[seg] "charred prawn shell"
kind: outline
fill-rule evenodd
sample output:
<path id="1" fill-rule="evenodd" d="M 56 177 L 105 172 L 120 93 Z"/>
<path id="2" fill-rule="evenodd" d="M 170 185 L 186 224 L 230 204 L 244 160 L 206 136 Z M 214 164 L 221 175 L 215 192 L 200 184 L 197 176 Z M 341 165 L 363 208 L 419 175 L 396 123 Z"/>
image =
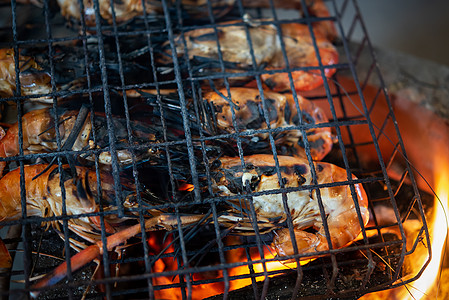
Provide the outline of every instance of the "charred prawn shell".
<path id="1" fill-rule="evenodd" d="M 55 96 L 59 102 L 63 99 L 70 99 L 75 96 L 79 97 L 83 90 L 89 89 L 93 93 L 102 89 L 101 74 L 97 45 L 95 41 L 88 41 L 86 49 L 79 45 L 57 44 L 52 48 L 51 59 L 54 66 L 52 74 L 50 56 L 47 49 L 42 47 L 23 48 L 16 54 L 13 49 L 8 48 L 0 49 L 0 97 L 5 98 L 10 98 L 16 95 L 28 96 L 29 101 L 35 101 L 43 103 L 52 103 Z M 140 60 L 145 60 L 141 52 L 123 53 L 121 69 L 117 62 L 116 50 L 106 39 L 105 44 L 105 65 L 108 76 L 108 82 L 112 89 L 120 84 L 120 71 L 126 75 L 126 84 L 137 84 L 142 83 L 142 73 L 149 70 L 140 64 Z M 19 74 L 21 90 L 17 91 L 16 82 L 16 75 Z M 19 67 L 17 71 L 15 65 L 17 57 Z M 90 81 L 88 86 L 87 73 Z M 55 85 L 53 89 L 52 79 Z"/>
<path id="2" fill-rule="evenodd" d="M 215 84 L 221 84 L 222 79 L 218 79 L 217 73 L 221 73 L 224 66 L 226 74 L 221 74 L 220 78 L 226 76 L 228 81 L 235 86 L 237 84 L 241 85 L 255 78 L 245 73 L 256 72 L 261 74 L 261 78 L 267 87 L 276 92 L 282 92 L 290 90 L 290 82 L 287 70 L 291 73 L 295 90 L 300 91 L 312 90 L 323 83 L 321 72 L 317 67 L 321 64 L 325 66 L 324 72 L 326 77 L 331 77 L 337 70 L 330 67 L 338 62 L 338 52 L 329 40 L 318 30 L 313 31 L 314 39 L 308 26 L 304 24 L 290 23 L 282 24 L 279 33 L 277 28 L 267 20 L 254 20 L 247 24 L 234 21 L 217 24 L 217 28 L 206 27 L 191 30 L 179 35 L 175 39 L 176 52 L 182 65 L 187 63 L 184 59 L 189 60 L 194 74 L 209 76 L 217 79 Z M 158 62 L 169 66 L 173 63 L 171 45 L 167 42 L 162 47 L 163 51 L 158 58 Z M 314 42 L 317 44 L 320 60 L 317 55 Z M 283 50 L 285 50 L 288 60 L 288 65 L 285 59 Z M 269 73 L 265 70 L 276 71 Z"/>
<path id="3" fill-rule="evenodd" d="M 101 165 L 111 165 L 112 159 L 109 150 L 110 144 L 106 117 L 98 112 L 93 114 L 84 106 L 79 110 L 60 108 L 56 110 L 46 108 L 32 111 L 22 116 L 23 149 L 25 154 L 34 153 L 52 152 L 58 149 L 57 134 L 55 118 L 57 119 L 61 150 L 71 150 L 80 152 L 78 158 L 85 162 L 94 160 L 96 154 Z M 142 160 L 160 159 L 160 154 L 157 144 L 160 140 L 161 131 L 145 123 L 130 121 L 131 138 L 128 134 L 128 127 L 125 119 L 115 115 L 112 120 L 115 136 L 118 163 L 123 166 L 132 163 L 133 152 L 137 161 Z M 19 154 L 19 127 L 17 122 L 7 130 L 6 134 L 0 141 L 0 158 L 11 157 Z M 6 161 L 0 161 L 0 175 L 6 165 Z M 130 150 L 134 144 L 148 145 Z"/>
<path id="4" fill-rule="evenodd" d="M 202 98 L 204 102 L 203 119 L 204 129 L 211 135 L 231 134 L 241 133 L 240 140 L 245 154 L 272 153 L 268 132 L 269 126 L 279 154 L 306 158 L 304 133 L 306 133 L 312 159 L 317 160 L 323 159 L 332 149 L 333 139 L 330 127 L 322 127 L 317 125 L 329 122 L 323 110 L 316 106 L 310 101 L 298 95 L 297 104 L 292 94 L 281 94 L 268 91 L 263 91 L 264 100 L 261 96 L 259 90 L 248 88 L 230 88 L 230 96 L 225 89 L 204 93 Z M 231 137 L 227 144 L 236 146 L 236 138 Z M 302 125 L 304 129 L 300 130 Z"/>
<path id="5" fill-rule="evenodd" d="M 102 211 L 110 212 L 104 215 L 104 226 L 107 233 L 113 233 L 123 225 L 128 218 L 120 218 L 112 212 L 117 209 L 115 198 L 116 197 L 113 178 L 111 174 L 104 172 L 100 172 L 98 177 L 96 171 L 89 168 L 77 166 L 73 167 L 64 164 L 60 169 L 58 165 L 37 164 L 24 166 L 22 176 L 20 168 L 13 170 L 0 179 L 0 221 L 6 221 L 17 220 L 21 218 L 22 206 L 20 190 L 20 180 L 23 176 L 25 183 L 25 201 L 27 216 L 38 216 L 44 218 L 59 217 L 63 215 L 63 204 L 67 215 L 74 215 L 93 214 L 76 218 L 69 218 L 68 223 L 69 229 L 85 240 L 93 243 L 101 239 L 101 224 L 99 215 L 100 207 L 97 200 L 101 198 Z M 122 187 L 124 201 L 122 205 L 126 207 L 133 207 L 133 202 L 128 200 L 135 196 L 135 187 L 125 183 Z M 47 227 L 51 226 L 61 232 L 61 220 L 46 221 Z M 65 203 L 63 199 L 61 185 L 65 187 Z M 78 250 L 79 245 L 71 244 Z"/>

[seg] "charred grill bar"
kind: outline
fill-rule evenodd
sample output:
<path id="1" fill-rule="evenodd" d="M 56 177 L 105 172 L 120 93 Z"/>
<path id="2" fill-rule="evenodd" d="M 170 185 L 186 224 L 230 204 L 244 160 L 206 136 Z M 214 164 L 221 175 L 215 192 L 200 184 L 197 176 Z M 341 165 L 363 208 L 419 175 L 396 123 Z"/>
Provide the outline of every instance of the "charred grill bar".
<path id="1" fill-rule="evenodd" d="M 7 251 L 1 251 L 1 295 L 5 298 L 36 293 L 36 276 L 48 274 L 64 261 L 68 266 L 63 282 L 38 288 L 42 298 L 75 297 L 196 298 L 214 297 L 219 298 L 356 298 L 364 294 L 410 283 L 420 274 L 407 274 L 407 261 L 417 247 L 430 245 L 421 197 L 408 162 L 392 109 L 356 1 L 324 1 L 331 14 L 311 9 L 318 1 L 299 1 L 282 5 L 274 1 L 180 1 L 135 1 L 138 12 L 127 20 L 123 3 L 96 0 L 92 3 L 73 1 L 78 14 L 62 16 L 58 4 L 46 1 L 31 4 L 14 1 L 2 2 L 0 13 L 5 17 L 0 26 L 1 48 L 13 48 L 3 53 L 2 61 L 14 64 L 10 78 L 0 86 L 3 122 L 17 123 L 17 152 L 0 158 L 0 162 L 6 162 L 2 180 L 17 167 L 17 179 L 9 184 L 17 187 L 21 206 L 14 215 L 0 215 L 1 236 L 11 255 L 16 257 L 11 268 L 7 265 Z M 355 225 L 362 227 L 359 239 L 347 247 L 326 249 L 317 258 L 316 251 L 302 251 L 295 238 L 295 210 L 283 208 L 283 213 L 266 216 L 256 199 L 278 198 L 288 208 L 294 194 L 308 191 L 315 200 L 322 233 L 311 227 L 304 233 L 325 236 L 324 240 L 330 243 L 333 223 L 326 213 L 326 189 L 348 190 L 356 211 Z M 26 164 L 56 164 L 47 181 L 58 182 L 50 188 L 61 190 L 61 213 L 53 215 L 39 214 L 25 204 L 30 191 Z M 305 28 L 310 38 L 308 46 L 316 63 L 294 64 L 290 44 L 301 38 L 286 39 L 288 28 Z M 40 147 L 27 140 L 34 123 L 25 120 L 38 99 L 50 105 L 46 130 L 39 131 Z M 340 180 L 320 181 L 325 164 L 312 164 L 326 148 L 326 128 L 330 128 L 338 140 L 323 160 L 343 168 Z M 296 261 L 297 265 L 279 270 L 271 266 L 279 260 L 271 243 L 280 237 L 282 227 L 289 237 L 294 254 L 283 254 L 280 265 Z M 236 45 L 224 45 L 224 35 L 240 31 L 247 45 L 241 45 L 245 62 L 230 59 L 227 52 Z M 282 156 L 291 154 L 292 141 L 305 149 L 305 156 L 292 175 Z M 96 241 L 101 242 L 91 259 L 78 270 L 72 255 Z M 84 164 L 101 179 L 95 183 L 79 180 L 77 164 Z M 116 233 L 134 232 L 120 243 L 128 245 L 115 253 L 108 245 Z M 279 66 L 270 68 L 270 60 L 260 59 L 261 52 L 277 45 Z M 357 71 L 359 59 L 364 52 L 369 52 L 373 64 L 363 76 Z M 367 193 L 370 222 L 363 227 L 367 215 L 357 200 L 361 184 Z M 276 109 L 274 103 L 283 97 L 270 94 L 269 88 L 292 94 L 290 104 Z M 402 223 L 412 219 L 419 223 L 418 235 L 408 237 Z M 374 96 L 365 94 L 368 83 L 376 75 L 381 84 Z M 366 36 L 356 48 L 349 42 L 355 29 L 364 32 Z M 237 101 L 236 85 L 254 88 L 256 96 L 245 94 Z M 257 191 L 261 178 L 272 178 L 275 188 Z M 243 168 L 225 168 L 225 156 L 234 156 Z M 217 52 L 211 58 L 192 46 L 195 42 Z M 85 210 L 71 211 L 71 198 L 91 200 L 80 203 Z M 63 118 L 67 108 L 90 112 Z M 226 100 L 229 105 L 214 105 L 208 97 Z M 255 29 L 265 29 L 262 49 Z M 392 168 L 401 175 L 399 180 L 390 180 L 389 173 Z M 295 85 L 302 81 L 312 81 L 310 90 Z M 112 4 L 114 8 L 106 15 L 100 8 Z M 333 38 L 333 46 L 326 44 L 322 35 Z M 83 130 L 89 133 L 84 145 L 80 141 Z M 302 109 L 295 119 L 289 108 Z M 306 109 L 301 96 L 313 101 Z M 339 51 L 339 61 L 334 61 L 333 47 Z M 283 74 L 284 87 L 274 78 Z M 299 186 L 291 186 L 292 178 L 296 178 Z M 381 211 L 388 211 L 390 217 L 387 221 Z M 41 167 L 34 177 L 44 176 Z M 383 135 L 387 128 L 396 135 Z M 311 263 L 300 265 L 303 260 L 311 258 Z M 47 229 L 42 222 L 54 222 Z M 348 28 L 342 19 L 351 20 Z M 321 117 L 317 106 L 327 115 Z M 7 74 L 5 64 L 0 74 Z M 42 191 L 48 197 L 49 188 Z"/>

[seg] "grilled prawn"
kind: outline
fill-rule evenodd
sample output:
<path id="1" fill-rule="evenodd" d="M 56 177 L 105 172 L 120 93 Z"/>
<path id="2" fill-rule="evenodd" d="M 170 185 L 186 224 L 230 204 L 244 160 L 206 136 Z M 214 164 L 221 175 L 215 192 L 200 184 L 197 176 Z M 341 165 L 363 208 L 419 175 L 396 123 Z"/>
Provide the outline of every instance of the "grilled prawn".
<path id="1" fill-rule="evenodd" d="M 85 109 L 82 110 L 86 113 L 80 114 L 79 110 L 72 110 L 58 109 L 57 115 L 59 134 L 61 140 L 61 144 L 65 150 L 83 151 L 84 150 L 100 150 L 109 146 L 106 130 L 106 119 L 99 115 L 94 114 L 94 123 L 91 122 L 90 113 Z M 54 151 L 58 149 L 57 138 L 55 127 L 54 110 L 45 108 L 28 112 L 22 118 L 23 148 L 25 154 L 30 153 L 38 153 Z M 127 139 L 128 135 L 126 124 L 124 120 L 115 117 L 113 120 L 117 141 L 117 158 L 119 163 L 123 165 L 128 164 L 132 161 L 132 156 L 130 151 L 126 149 L 121 150 L 120 147 L 129 144 Z M 8 129 L 5 136 L 0 141 L 0 158 L 11 157 L 19 154 L 19 129 L 18 122 Z M 151 127 L 131 122 L 133 138 L 136 140 L 144 141 L 148 143 L 157 142 L 155 134 L 151 132 Z M 136 152 L 138 157 L 145 158 L 153 157 L 154 159 L 158 154 L 157 150 L 150 147 L 145 150 L 140 150 Z M 110 152 L 104 151 L 99 154 L 99 162 L 106 165 L 111 164 L 111 157 Z M 6 161 L 0 161 L 0 176 L 6 165 Z M 85 154 L 80 157 L 89 160 L 93 160 L 94 156 Z M 92 133 L 93 129 L 96 129 L 97 137 L 94 144 Z"/>
<path id="2" fill-rule="evenodd" d="M 230 88 L 230 97 L 226 97 L 227 93 L 226 89 L 205 93 L 202 97 L 209 105 L 213 121 L 209 122 L 203 122 L 210 134 L 234 133 L 243 131 L 267 129 L 263 110 L 265 104 L 271 129 L 279 129 L 291 126 L 297 126 L 301 124 L 308 125 L 314 125 L 328 122 L 327 118 L 321 109 L 308 100 L 298 95 L 297 97 L 300 113 L 298 113 L 293 95 L 264 91 L 265 102 L 261 99 L 259 90 L 248 88 Z M 305 157 L 304 146 L 304 138 L 302 132 L 297 129 L 292 130 L 284 129 L 273 134 L 279 154 Z M 305 130 L 310 147 L 311 156 L 315 160 L 321 160 L 332 148 L 333 139 L 330 127 L 319 127 Z M 271 150 L 268 139 L 268 133 L 256 133 L 249 136 L 241 136 L 244 146 L 245 153 L 265 153 Z M 233 127 L 232 111 L 234 111 L 237 129 Z"/>
<path id="3" fill-rule="evenodd" d="M 322 0 L 306 0 L 305 2 L 307 11 L 309 16 L 321 18 L 326 18 L 330 17 L 330 13 L 325 4 Z M 312 23 L 315 29 L 320 30 L 322 34 L 330 40 L 334 40 L 336 38 L 337 34 L 335 27 L 332 21 L 323 20 L 321 21 Z M 292 9 L 299 9 L 303 10 L 302 4 L 302 0 L 294 0 L 290 1 L 274 1 L 275 8 Z M 269 0 L 243 0 L 243 6 L 250 8 L 270 8 L 271 6 Z"/>
<path id="4" fill-rule="evenodd" d="M 34 59 L 29 56 L 19 55 L 19 61 L 21 92 L 22 95 L 32 95 L 47 94 L 51 92 L 50 75 L 42 69 Z M 0 49 L 0 97 L 12 97 L 16 88 L 16 76 L 14 50 L 12 49 Z M 48 97 L 42 97 L 40 101 L 48 101 Z"/>
<path id="5" fill-rule="evenodd" d="M 183 39 L 180 35 L 175 40 L 177 55 L 186 55 L 187 50 L 189 59 L 199 59 L 203 62 L 197 72 L 216 71 L 222 67 L 216 62 L 220 59 L 217 43 L 218 38 L 222 58 L 225 62 L 226 71 L 234 73 L 253 68 L 258 69 L 265 66 L 264 69 L 277 72 L 262 75 L 263 82 L 271 89 L 275 91 L 286 91 L 290 89 L 289 74 L 278 70 L 285 69 L 287 65 L 284 58 L 281 44 L 276 27 L 272 25 L 257 25 L 248 28 L 253 50 L 250 49 L 245 27 L 232 22 L 219 25 L 217 36 L 213 28 L 202 28 L 185 32 L 184 36 L 187 47 L 184 47 Z M 281 25 L 282 37 L 288 60 L 288 65 L 291 69 L 312 67 L 310 70 L 292 70 L 294 88 L 298 91 L 312 90 L 322 84 L 323 79 L 319 70 L 312 68 L 318 67 L 319 63 L 313 40 L 307 25 L 290 23 Z M 338 62 L 338 54 L 336 48 L 319 31 L 315 30 L 315 37 L 322 65 L 329 66 Z M 161 63 L 170 63 L 171 51 L 166 43 L 166 49 L 165 57 L 160 58 Z M 329 77 L 335 73 L 336 69 L 325 67 L 325 76 Z M 230 77 L 230 80 L 245 80 L 240 76 Z M 254 67 L 252 53 L 254 54 L 255 62 Z M 203 58 L 209 58 L 209 63 Z"/>
<path id="6" fill-rule="evenodd" d="M 149 0 L 142 1 L 140 0 L 126 0 L 124 1 L 113 1 L 113 7 L 115 15 L 115 22 L 119 24 L 129 21 L 136 17 L 144 15 L 144 11 L 148 14 L 163 14 L 163 9 L 161 1 Z M 95 9 L 93 1 L 83 0 L 84 11 L 80 9 L 79 1 L 75 0 L 57 0 L 60 7 L 62 15 L 69 19 L 81 20 L 82 15 L 88 26 L 95 26 Z M 207 0 L 181 0 L 182 6 L 185 12 L 194 17 L 198 14 L 207 16 Z M 109 0 L 99 0 L 99 11 L 101 18 L 111 24 L 113 23 L 113 17 L 111 3 Z M 235 0 L 208 0 L 216 11 L 217 15 L 221 15 L 228 11 L 232 6 Z M 166 1 L 169 7 L 175 5 L 176 1 Z"/>
<path id="7" fill-rule="evenodd" d="M 63 166 L 63 174 L 59 173 L 58 165 L 50 166 L 43 164 L 24 166 L 24 174 L 26 194 L 26 207 L 27 215 L 45 217 L 62 216 L 63 205 L 60 182 L 62 179 L 65 190 L 65 206 L 67 215 L 78 215 L 99 212 L 99 207 L 95 201 L 97 196 L 101 196 L 102 199 L 110 204 L 103 207 L 105 211 L 113 209 L 112 201 L 114 194 L 114 182 L 111 175 L 102 172 L 98 179 L 95 171 L 82 167 L 76 167 L 76 175 L 69 166 Z M 0 181 L 0 221 L 18 220 L 22 215 L 20 185 L 20 168 L 6 174 Z M 87 217 L 71 218 L 68 222 L 69 229 L 89 242 L 94 242 L 100 238 L 99 232 L 101 228 L 99 215 Z M 116 231 L 112 226 L 124 222 L 112 214 L 107 214 L 104 219 L 107 232 L 112 233 Z M 59 221 L 50 221 L 46 224 L 60 230 Z M 101 181 L 101 195 L 97 188 L 97 181 Z"/>
<path id="8" fill-rule="evenodd" d="M 350 186 L 345 184 L 319 189 L 326 216 L 321 216 L 316 189 L 306 188 L 313 183 L 310 168 L 307 160 L 285 156 L 278 156 L 279 168 L 282 178 L 283 186 L 287 189 L 291 188 L 296 190 L 286 192 L 288 208 L 284 207 L 277 173 L 274 160 L 272 155 L 254 155 L 244 157 L 246 167 L 242 168 L 240 158 L 223 157 L 218 161 L 222 164 L 217 168 L 214 178 L 214 188 L 219 195 L 236 197 L 234 201 L 233 210 L 237 210 L 234 217 L 247 216 L 238 218 L 239 224 L 235 229 L 248 233 L 253 231 L 249 217 L 249 199 L 243 200 L 239 195 L 249 190 L 257 195 L 251 198 L 254 206 L 260 229 L 276 229 L 275 236 L 272 246 L 280 256 L 286 256 L 294 254 L 292 241 L 288 229 L 279 229 L 281 224 L 286 219 L 287 211 L 291 216 L 294 228 L 294 234 L 299 253 L 314 253 L 330 249 L 322 222 L 327 222 L 333 249 L 340 248 L 352 242 L 361 233 L 361 225 L 366 225 L 369 215 L 367 197 L 361 184 L 354 184 L 355 198 L 351 197 Z M 329 184 L 347 181 L 347 174 L 345 170 L 329 163 L 315 162 L 314 167 L 316 171 L 317 184 Z M 310 228 L 316 229 L 315 233 L 310 232 Z M 362 219 L 357 218 L 359 211 Z"/>

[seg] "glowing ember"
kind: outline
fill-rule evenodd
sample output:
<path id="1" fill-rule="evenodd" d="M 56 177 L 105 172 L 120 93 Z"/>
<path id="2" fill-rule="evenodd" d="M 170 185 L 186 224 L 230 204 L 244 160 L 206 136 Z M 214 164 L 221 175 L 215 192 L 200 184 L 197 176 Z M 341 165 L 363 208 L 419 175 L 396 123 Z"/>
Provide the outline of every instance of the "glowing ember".
<path id="1" fill-rule="evenodd" d="M 213 272 L 191 273 L 192 285 L 192 290 L 191 299 L 202 299 L 216 295 L 223 294 L 225 290 L 223 270 Z M 182 290 L 179 288 L 166 288 L 170 285 L 179 284 L 179 276 L 158 276 L 153 278 L 153 284 L 155 288 L 154 294 L 156 299 L 182 299 Z M 251 274 L 249 265 L 245 265 L 231 268 L 228 269 L 228 275 L 230 278 L 229 291 L 235 290 L 253 284 L 249 275 Z M 150 254 L 155 254 L 166 247 L 164 254 L 173 253 L 173 246 L 171 245 L 172 237 L 171 235 L 161 243 L 162 235 L 153 232 L 147 242 L 152 250 Z M 165 257 L 157 260 L 153 265 L 152 269 L 153 273 L 158 273 L 177 270 L 180 266 L 177 259 L 170 257 Z M 237 248 L 226 252 L 226 263 L 229 264 L 249 261 L 244 248 Z M 276 261 L 265 262 L 267 272 L 296 268 L 296 262 L 290 263 Z M 253 278 L 257 281 L 265 280 L 264 271 L 264 267 L 262 263 L 254 263 L 252 266 L 254 274 L 261 274 Z M 248 249 L 251 261 L 256 261 L 261 259 L 259 252 L 256 247 Z M 274 255 L 268 247 L 264 247 L 264 259 L 274 259 Z M 198 281 L 215 279 L 219 282 L 197 284 Z M 237 242 L 237 239 L 230 237 L 226 239 L 228 244 L 233 244 Z M 310 260 L 301 261 L 302 265 L 310 262 Z M 240 275 L 246 278 L 238 279 L 234 277 Z"/>
<path id="2" fill-rule="evenodd" d="M 194 185 L 186 183 L 182 183 L 178 188 L 179 191 L 185 191 L 190 192 L 194 190 Z"/>
<path id="3" fill-rule="evenodd" d="M 265 263 L 267 272 L 291 269 L 296 269 L 296 262 L 291 262 L 289 263 L 281 261 L 270 261 Z M 245 252 L 241 248 L 230 251 L 228 256 L 230 260 L 234 260 L 231 262 L 247 261 Z M 251 278 L 243 278 L 230 281 L 230 290 L 235 290 L 249 285 L 252 283 Z M 244 265 L 237 267 L 229 269 L 229 276 L 246 275 L 251 274 L 249 265 Z M 264 271 L 264 267 L 262 263 L 256 263 L 252 265 L 255 274 L 256 272 L 262 275 L 255 277 L 255 281 L 261 281 L 265 280 Z M 261 258 L 256 248 L 252 248 L 250 251 L 251 260 L 260 260 Z M 264 249 L 264 258 L 268 260 L 274 258 L 274 254 L 266 246 Z M 301 265 L 306 264 L 312 260 L 300 261 Z M 277 275 L 272 275 L 268 277 L 276 276 Z"/>

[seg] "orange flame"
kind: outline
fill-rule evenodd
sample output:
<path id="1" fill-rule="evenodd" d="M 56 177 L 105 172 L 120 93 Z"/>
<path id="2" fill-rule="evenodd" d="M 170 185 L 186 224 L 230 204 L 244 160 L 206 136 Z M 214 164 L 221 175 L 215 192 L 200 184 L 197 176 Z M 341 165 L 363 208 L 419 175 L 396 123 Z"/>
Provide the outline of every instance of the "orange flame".
<path id="1" fill-rule="evenodd" d="M 436 175 L 436 193 L 439 198 L 435 197 L 434 205 L 433 206 L 435 210 L 432 217 L 429 221 L 430 230 L 432 258 L 429 264 L 419 279 L 412 283 L 413 287 L 416 291 L 410 295 L 403 298 L 404 300 L 409 299 L 436 299 L 428 295 L 437 293 L 438 284 L 436 286 L 443 254 L 446 249 L 445 248 L 447 234 L 448 224 L 447 216 L 448 208 L 449 182 L 449 165 L 446 160 L 440 158 L 437 165 L 441 165 L 445 167 L 441 170 L 441 168 Z"/>
<path id="2" fill-rule="evenodd" d="M 267 272 L 291 269 L 296 269 L 297 265 L 296 262 L 286 262 L 274 260 L 265 263 L 266 268 Z M 252 284 L 252 279 L 248 276 L 250 278 L 245 278 L 234 280 L 230 282 L 230 290 L 235 290 Z M 249 265 L 245 265 L 229 269 L 229 276 L 243 275 L 247 275 L 251 274 L 250 270 Z M 245 252 L 240 248 L 238 249 L 232 250 L 229 254 L 230 259 L 232 257 L 232 262 L 247 261 Z M 265 280 L 265 276 L 263 275 L 264 269 L 263 263 L 256 263 L 252 265 L 254 273 L 259 273 L 262 275 L 255 277 L 255 281 L 261 281 Z M 250 254 L 251 260 L 259 260 L 261 259 L 259 251 L 255 248 L 250 249 Z M 269 248 L 265 247 L 264 250 L 264 258 L 269 260 L 275 257 L 274 253 Z M 300 262 L 301 265 L 308 264 L 311 260 L 305 260 Z M 269 275 L 269 277 L 277 276 L 277 274 L 273 275 Z"/>
<path id="3" fill-rule="evenodd" d="M 367 300 L 383 299 L 402 300 L 418 300 L 437 299 L 439 285 L 437 285 L 440 273 L 440 266 L 442 262 L 442 255 L 446 250 L 445 246 L 448 229 L 448 215 L 449 175 L 449 162 L 446 157 L 436 156 L 436 160 L 434 166 L 436 173 L 434 177 L 436 198 L 435 198 L 431 215 L 427 217 L 427 221 L 431 243 L 431 260 L 422 274 L 416 281 L 410 283 L 406 287 L 402 286 L 394 289 L 365 295 L 360 299 Z M 419 272 L 429 258 L 429 253 L 427 248 L 424 244 L 424 247 L 417 248 L 409 259 L 410 263 L 410 274 L 413 276 Z M 421 225 L 408 220 L 404 224 L 404 228 L 410 230 L 410 232 L 418 232 L 413 227 L 421 228 Z M 408 236 L 408 240 L 412 241 L 415 239 Z"/>
<path id="4" fill-rule="evenodd" d="M 186 183 L 181 183 L 179 187 L 178 188 L 179 191 L 185 191 L 189 192 L 193 191 L 194 187 L 194 185 Z"/>
<path id="5" fill-rule="evenodd" d="M 223 278 L 223 271 L 219 270 L 214 272 L 194 273 L 190 275 L 193 282 L 201 280 L 216 279 L 221 279 L 221 281 L 212 283 L 202 284 L 192 284 L 192 290 L 191 299 L 202 299 L 224 293 L 225 289 Z M 174 277 L 158 276 L 152 279 L 155 287 L 154 295 L 156 299 L 182 299 L 182 292 L 180 288 L 164 288 L 166 286 L 179 283 L 179 276 Z M 251 275 L 249 265 L 242 266 L 234 267 L 228 269 L 228 275 L 231 279 L 229 283 L 229 291 L 235 290 L 252 284 L 251 277 L 238 279 L 232 278 L 234 276 L 241 275 Z M 177 269 L 179 265 L 177 260 L 171 257 L 159 258 L 153 265 L 152 271 L 155 273 L 173 271 Z M 244 248 L 236 248 L 226 252 L 226 263 L 229 264 L 248 261 Z M 171 242 L 172 238 L 166 239 L 162 244 L 160 235 L 154 233 L 147 241 L 154 253 L 160 251 Z M 296 263 L 288 263 L 277 261 L 265 262 L 267 272 L 281 270 L 296 268 Z M 261 275 L 255 277 L 255 281 L 260 281 L 265 280 L 263 263 L 254 263 L 252 266 L 254 273 Z M 262 259 L 257 248 L 249 248 L 249 254 L 253 262 Z M 264 259 L 273 259 L 274 255 L 271 250 L 266 247 L 264 247 Z M 169 253 L 173 252 L 173 246 L 170 246 L 168 250 L 163 253 Z M 229 238 L 226 244 L 234 243 L 233 238 Z M 310 260 L 305 261 L 300 264 L 307 264 Z M 268 275 L 271 277 L 277 275 Z"/>

